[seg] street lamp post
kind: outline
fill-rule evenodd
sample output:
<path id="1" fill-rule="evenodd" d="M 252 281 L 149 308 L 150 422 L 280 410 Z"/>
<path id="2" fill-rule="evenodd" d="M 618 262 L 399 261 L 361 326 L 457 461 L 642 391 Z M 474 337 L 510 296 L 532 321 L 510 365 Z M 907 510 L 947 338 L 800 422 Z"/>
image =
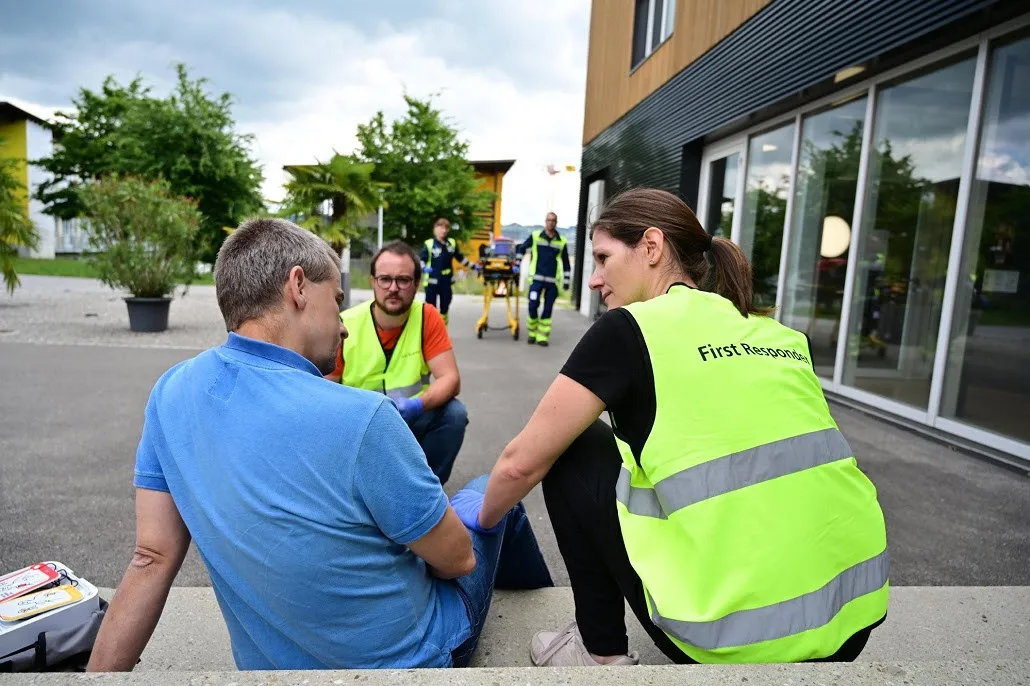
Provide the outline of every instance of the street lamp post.
<path id="1" fill-rule="evenodd" d="M 378 233 L 377 248 L 382 248 L 383 244 L 383 196 L 384 192 L 381 187 L 379 190 L 380 201 L 378 209 Z"/>

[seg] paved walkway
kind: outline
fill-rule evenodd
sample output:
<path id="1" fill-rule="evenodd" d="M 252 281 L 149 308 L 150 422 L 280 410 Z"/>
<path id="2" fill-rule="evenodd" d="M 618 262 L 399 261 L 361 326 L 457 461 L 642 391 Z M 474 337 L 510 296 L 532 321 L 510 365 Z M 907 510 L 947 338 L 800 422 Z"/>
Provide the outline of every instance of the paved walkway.
<path id="1" fill-rule="evenodd" d="M 14 298 L 0 298 L 0 572 L 47 559 L 59 559 L 101 587 L 117 585 L 134 542 L 132 466 L 147 397 L 154 381 L 173 364 L 207 346 L 220 344 L 226 336 L 211 287 L 196 287 L 172 305 L 170 330 L 160 334 L 130 333 L 122 297 L 94 281 L 28 276 Z M 892 578 L 895 585 L 1030 586 L 1030 479 L 845 408 L 834 406 L 834 414 L 876 486 L 887 517 L 892 553 Z M 480 341 L 474 336 L 474 323 L 481 312 L 481 300 L 463 295 L 455 299 L 450 326 L 463 378 L 462 398 L 470 408 L 471 426 L 447 490 L 451 493 L 476 475 L 489 471 L 504 446 L 523 426 L 589 322 L 569 310 L 556 311 L 552 347 L 544 349 L 513 341 L 506 332 L 490 332 Z M 537 488 L 526 501 L 556 582 L 567 585 L 567 577 Z M 176 582 L 181 586 L 208 586 L 207 574 L 193 552 Z M 497 325 L 503 320 L 501 305 L 494 306 Z"/>

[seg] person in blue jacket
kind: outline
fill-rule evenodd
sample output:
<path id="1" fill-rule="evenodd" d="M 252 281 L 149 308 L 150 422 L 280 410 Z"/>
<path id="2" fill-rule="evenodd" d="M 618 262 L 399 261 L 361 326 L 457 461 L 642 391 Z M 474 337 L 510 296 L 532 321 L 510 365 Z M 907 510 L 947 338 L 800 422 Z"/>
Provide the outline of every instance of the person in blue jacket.
<path id="1" fill-rule="evenodd" d="M 455 239 L 447 237 L 450 229 L 450 222 L 445 218 L 437 218 L 433 228 L 434 237 L 426 240 L 420 253 L 423 274 L 425 275 L 425 301 L 437 307 L 443 318 L 445 324 L 449 324 L 449 306 L 452 299 L 452 283 L 453 275 L 452 260 L 457 260 L 463 267 L 477 269 L 477 265 L 473 264 L 460 250 Z"/>
<path id="2" fill-rule="evenodd" d="M 531 282 L 529 294 L 528 343 L 547 347 L 552 327 L 552 313 L 553 305 L 559 293 L 559 283 L 564 291 L 569 290 L 571 271 L 566 239 L 557 232 L 557 214 L 549 211 L 545 219 L 545 230 L 533 232 L 516 250 L 517 259 L 521 259 L 528 250 L 531 256 L 528 275 Z M 539 312 L 540 300 L 543 300 L 543 311 Z"/>

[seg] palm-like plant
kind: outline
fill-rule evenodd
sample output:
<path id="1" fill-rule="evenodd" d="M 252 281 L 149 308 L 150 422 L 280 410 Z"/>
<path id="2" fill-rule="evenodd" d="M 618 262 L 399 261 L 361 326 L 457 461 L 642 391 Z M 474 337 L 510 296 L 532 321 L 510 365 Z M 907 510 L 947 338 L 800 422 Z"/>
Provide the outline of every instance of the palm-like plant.
<path id="1" fill-rule="evenodd" d="M 24 183 L 18 180 L 16 170 L 16 161 L 12 159 L 0 159 L 0 269 L 6 290 L 12 294 L 20 283 L 15 269 L 19 246 L 33 249 L 38 246 L 39 236 L 26 211 L 24 196 L 26 191 Z"/>
<path id="2" fill-rule="evenodd" d="M 285 167 L 291 178 L 285 185 L 286 197 L 280 215 L 297 217 L 297 223 L 322 237 L 340 252 L 349 240 L 362 232 L 357 222 L 375 210 L 381 202 L 381 191 L 389 185 L 373 181 L 374 163 L 363 163 L 348 155 L 341 155 L 335 152 L 330 160 L 312 165 L 297 165 Z"/>

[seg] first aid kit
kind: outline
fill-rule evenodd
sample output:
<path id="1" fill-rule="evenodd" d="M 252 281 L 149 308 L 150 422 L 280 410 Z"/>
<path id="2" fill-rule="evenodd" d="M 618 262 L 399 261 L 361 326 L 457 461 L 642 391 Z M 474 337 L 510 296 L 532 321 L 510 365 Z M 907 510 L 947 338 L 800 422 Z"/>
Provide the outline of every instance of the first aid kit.
<path id="1" fill-rule="evenodd" d="M 60 562 L 47 560 L 0 577 L 0 672 L 42 671 L 74 656 L 86 654 L 91 650 L 107 607 L 96 587 Z"/>

